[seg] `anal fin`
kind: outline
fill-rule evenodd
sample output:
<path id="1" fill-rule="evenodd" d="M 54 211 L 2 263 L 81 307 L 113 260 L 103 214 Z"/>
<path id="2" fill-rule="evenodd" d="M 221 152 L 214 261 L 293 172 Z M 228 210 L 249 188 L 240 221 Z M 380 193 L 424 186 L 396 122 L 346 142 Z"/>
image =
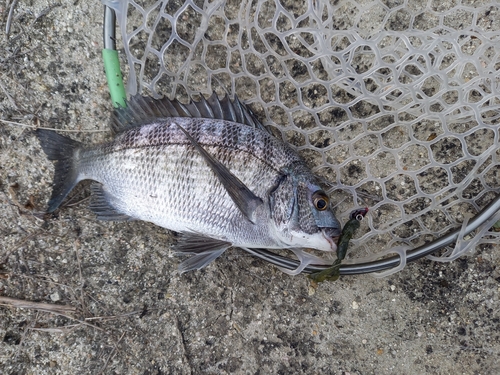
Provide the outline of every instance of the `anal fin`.
<path id="1" fill-rule="evenodd" d="M 108 221 L 122 221 L 133 220 L 135 219 L 119 211 L 114 207 L 113 202 L 117 200 L 103 189 L 103 185 L 99 183 L 93 183 L 91 186 L 91 191 L 92 195 L 91 200 L 89 207 L 96 215 L 99 220 Z"/>

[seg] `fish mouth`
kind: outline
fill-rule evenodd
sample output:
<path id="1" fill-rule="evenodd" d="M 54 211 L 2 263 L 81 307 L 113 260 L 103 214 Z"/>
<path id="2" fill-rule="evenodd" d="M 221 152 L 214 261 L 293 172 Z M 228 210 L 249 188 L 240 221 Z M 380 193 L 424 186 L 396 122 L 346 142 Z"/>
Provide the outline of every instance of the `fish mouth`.
<path id="1" fill-rule="evenodd" d="M 330 251 L 334 252 L 335 251 L 337 250 L 337 246 L 340 236 L 341 233 L 339 229 L 333 228 L 324 228 L 320 231 L 322 232 L 324 238 L 329 242 L 330 246 Z"/>

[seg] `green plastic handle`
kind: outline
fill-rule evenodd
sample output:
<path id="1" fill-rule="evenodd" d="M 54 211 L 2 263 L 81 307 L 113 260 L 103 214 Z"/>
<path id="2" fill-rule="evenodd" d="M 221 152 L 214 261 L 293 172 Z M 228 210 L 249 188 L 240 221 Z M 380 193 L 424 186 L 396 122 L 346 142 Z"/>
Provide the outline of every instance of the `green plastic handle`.
<path id="1" fill-rule="evenodd" d="M 106 76 L 110 92 L 112 102 L 115 108 L 126 107 L 126 92 L 124 87 L 122 74 L 120 69 L 120 65 L 117 51 L 112 49 L 103 49 L 102 54 Z"/>

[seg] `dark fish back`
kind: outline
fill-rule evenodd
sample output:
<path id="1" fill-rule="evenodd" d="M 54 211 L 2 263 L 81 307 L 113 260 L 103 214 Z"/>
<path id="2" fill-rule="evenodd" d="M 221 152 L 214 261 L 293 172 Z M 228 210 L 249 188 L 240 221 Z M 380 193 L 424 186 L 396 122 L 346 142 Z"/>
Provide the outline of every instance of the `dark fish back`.
<path id="1" fill-rule="evenodd" d="M 172 100 L 168 98 L 156 99 L 139 95 L 132 96 L 127 103 L 127 107 L 115 109 L 112 118 L 112 128 L 115 133 L 118 133 L 150 123 L 160 118 L 183 117 L 224 120 L 238 123 L 246 125 L 266 131 L 268 130 L 260 123 L 251 110 L 236 97 L 232 101 L 227 94 L 223 99 L 219 99 L 214 92 L 207 100 L 202 95 L 200 101 L 192 101 L 187 104 L 183 104 L 176 99 Z"/>
<path id="2" fill-rule="evenodd" d="M 221 157 L 229 151 L 236 151 L 242 158 L 257 159 L 264 163 L 274 170 L 278 171 L 290 164 L 303 161 L 296 152 L 287 145 L 267 132 L 244 125 L 233 122 L 222 120 L 191 118 L 190 119 L 175 117 L 172 118 L 157 119 L 155 123 L 144 125 L 138 128 L 133 128 L 117 136 L 109 152 L 117 152 L 129 149 L 160 148 L 170 145 L 185 145 L 192 148 L 191 142 L 176 124 L 180 125 L 185 129 L 204 147 L 209 147 L 218 153 L 213 157 Z"/>

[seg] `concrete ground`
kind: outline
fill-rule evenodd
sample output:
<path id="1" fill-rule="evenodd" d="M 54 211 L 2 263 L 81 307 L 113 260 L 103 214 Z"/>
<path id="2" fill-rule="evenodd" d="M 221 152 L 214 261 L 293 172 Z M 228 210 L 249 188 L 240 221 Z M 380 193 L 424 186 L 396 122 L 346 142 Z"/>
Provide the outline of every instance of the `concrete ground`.
<path id="1" fill-rule="evenodd" d="M 204 270 L 180 275 L 176 271 L 179 261 L 169 250 L 176 239 L 166 230 L 144 222 L 115 223 L 99 222 L 87 208 L 88 185 L 81 184 L 64 207 L 52 215 L 42 214 L 50 192 L 53 169 L 30 129 L 23 124 L 78 131 L 70 136 L 91 143 L 107 138 L 110 103 L 101 60 L 102 5 L 97 1 L 58 1 L 19 1 L 8 38 L 2 33 L 0 45 L 0 118 L 12 123 L 0 123 L 0 374 L 410 374 L 500 374 L 500 245 L 482 245 L 473 255 L 445 264 L 422 260 L 387 278 L 377 279 L 369 275 L 346 277 L 331 283 L 313 284 L 303 276 L 291 277 L 241 251 L 231 250 Z M 10 1 L 0 4 L 0 27 L 5 31 Z"/>

